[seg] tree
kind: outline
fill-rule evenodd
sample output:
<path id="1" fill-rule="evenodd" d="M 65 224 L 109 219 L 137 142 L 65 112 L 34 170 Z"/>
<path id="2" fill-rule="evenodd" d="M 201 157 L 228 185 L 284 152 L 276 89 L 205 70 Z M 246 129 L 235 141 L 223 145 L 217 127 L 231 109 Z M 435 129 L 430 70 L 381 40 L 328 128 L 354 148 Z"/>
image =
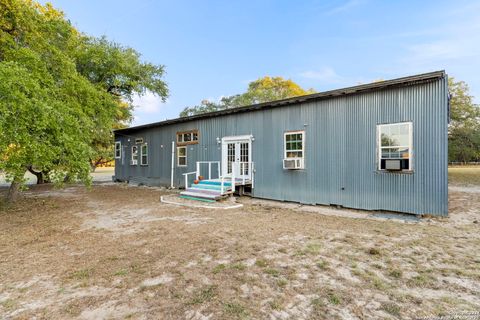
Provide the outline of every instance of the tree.
<path id="1" fill-rule="evenodd" d="M 450 104 L 450 121 L 448 133 L 449 135 L 449 161 L 463 162 L 476 161 L 480 161 L 480 110 L 479 106 L 473 103 L 473 98 L 469 93 L 469 87 L 465 82 L 461 81 L 456 82 L 452 76 L 449 80 Z"/>
<path id="2" fill-rule="evenodd" d="M 290 79 L 286 80 L 281 77 L 272 77 L 266 76 L 249 83 L 247 91 L 242 94 L 224 97 L 218 103 L 207 100 L 203 100 L 200 105 L 185 108 L 180 114 L 181 117 L 221 110 L 243 106 L 261 103 L 314 93 L 314 89 L 305 90 Z"/>
<path id="3" fill-rule="evenodd" d="M 112 118 L 102 119 L 96 127 L 92 146 L 94 152 L 90 161 L 93 171 L 96 166 L 113 160 L 113 136 L 110 129 L 118 129 L 124 127 L 131 121 L 133 108 L 132 99 L 134 95 L 144 95 L 147 90 L 157 95 L 164 101 L 168 95 L 168 88 L 162 78 L 165 72 L 164 66 L 141 62 L 140 54 L 133 49 L 109 41 L 105 38 L 85 37 L 80 38 L 80 43 L 74 52 L 77 71 L 97 87 L 110 95 L 112 100 L 116 102 L 116 111 Z"/>
<path id="4" fill-rule="evenodd" d="M 29 0 L 0 0 L 0 160 L 0 169 L 11 183 L 8 200 L 14 201 L 22 185 L 26 170 L 30 170 L 41 177 L 48 173 L 48 179 L 57 184 L 78 180 L 90 184 L 90 161 L 103 152 L 100 147 L 111 143 L 111 129 L 125 124 L 131 117 L 132 104 L 131 99 L 133 94 L 144 94 L 148 89 L 165 98 L 168 92 L 166 84 L 161 80 L 165 67 L 140 62 L 140 55 L 132 49 L 122 47 L 105 39 L 95 39 L 84 35 L 71 26 L 62 13 L 48 4 L 44 6 Z"/>

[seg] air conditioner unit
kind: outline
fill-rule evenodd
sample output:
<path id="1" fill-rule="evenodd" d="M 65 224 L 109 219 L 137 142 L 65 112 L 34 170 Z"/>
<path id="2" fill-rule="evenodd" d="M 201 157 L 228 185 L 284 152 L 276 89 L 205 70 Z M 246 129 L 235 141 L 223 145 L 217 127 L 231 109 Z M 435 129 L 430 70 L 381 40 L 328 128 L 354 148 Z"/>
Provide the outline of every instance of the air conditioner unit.
<path id="1" fill-rule="evenodd" d="M 283 169 L 291 170 L 300 169 L 304 169 L 304 159 L 302 158 L 288 158 L 283 160 Z"/>
<path id="2" fill-rule="evenodd" d="M 397 171 L 401 170 L 401 160 L 397 159 L 393 160 L 385 160 L 385 169 L 391 171 Z"/>
<path id="3" fill-rule="evenodd" d="M 137 165 L 138 164 L 138 160 L 131 160 L 130 163 L 130 165 Z"/>

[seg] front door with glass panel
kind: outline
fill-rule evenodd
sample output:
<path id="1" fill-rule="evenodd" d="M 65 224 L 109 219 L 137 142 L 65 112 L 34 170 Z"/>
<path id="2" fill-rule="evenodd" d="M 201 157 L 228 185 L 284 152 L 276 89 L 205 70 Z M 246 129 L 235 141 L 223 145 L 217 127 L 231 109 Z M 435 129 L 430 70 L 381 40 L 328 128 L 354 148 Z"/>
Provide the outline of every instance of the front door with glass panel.
<path id="1" fill-rule="evenodd" d="M 222 175 L 227 176 L 234 174 L 235 178 L 246 179 L 250 179 L 251 171 L 251 136 L 245 137 L 226 137 L 222 139 Z"/>

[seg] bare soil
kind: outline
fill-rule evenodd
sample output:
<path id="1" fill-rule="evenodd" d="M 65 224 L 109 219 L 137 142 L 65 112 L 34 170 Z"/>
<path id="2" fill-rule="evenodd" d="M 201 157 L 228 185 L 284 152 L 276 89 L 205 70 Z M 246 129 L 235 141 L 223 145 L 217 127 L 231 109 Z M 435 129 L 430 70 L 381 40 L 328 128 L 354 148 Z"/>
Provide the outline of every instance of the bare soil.
<path id="1" fill-rule="evenodd" d="M 0 208 L 0 318 L 17 319 L 293 319 L 408 319 L 480 310 L 480 188 L 454 184 L 450 191 L 450 219 L 425 218 L 418 222 L 378 219 L 353 211 L 319 207 L 314 210 L 294 204 L 284 204 L 245 198 L 238 200 L 245 206 L 231 210 L 216 210 L 169 205 L 159 202 L 160 195 L 172 195 L 168 191 L 152 188 L 107 183 L 94 185 L 90 191 L 78 185 L 59 190 L 46 186 L 33 186 L 16 205 Z"/>

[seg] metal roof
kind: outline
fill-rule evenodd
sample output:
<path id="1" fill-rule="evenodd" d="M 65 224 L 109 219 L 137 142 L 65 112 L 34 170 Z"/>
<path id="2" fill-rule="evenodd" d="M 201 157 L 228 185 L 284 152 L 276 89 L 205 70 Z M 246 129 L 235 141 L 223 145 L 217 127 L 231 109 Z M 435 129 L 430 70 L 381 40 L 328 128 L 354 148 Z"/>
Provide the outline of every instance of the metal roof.
<path id="1" fill-rule="evenodd" d="M 216 111 L 185 117 L 176 118 L 158 122 L 126 128 L 114 130 L 114 132 L 123 133 L 172 124 L 226 115 L 254 111 L 269 108 L 292 105 L 313 100 L 318 100 L 375 90 L 379 90 L 394 87 L 411 85 L 435 80 L 445 76 L 445 71 L 441 70 L 432 72 L 382 81 L 375 82 L 349 87 L 327 91 L 306 95 L 268 102 Z"/>

